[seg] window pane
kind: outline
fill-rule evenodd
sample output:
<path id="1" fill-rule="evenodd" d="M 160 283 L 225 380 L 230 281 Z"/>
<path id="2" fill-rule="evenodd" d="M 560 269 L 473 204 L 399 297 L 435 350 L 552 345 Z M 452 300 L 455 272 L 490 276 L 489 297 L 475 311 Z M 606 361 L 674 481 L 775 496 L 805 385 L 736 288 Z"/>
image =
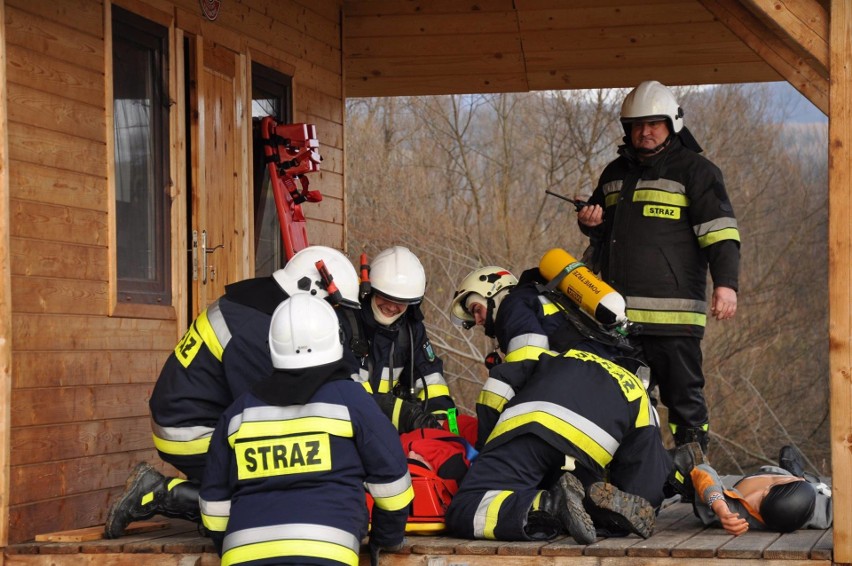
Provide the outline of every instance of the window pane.
<path id="1" fill-rule="evenodd" d="M 166 45 L 166 29 L 114 6 L 113 30 L 114 120 L 116 220 L 116 252 L 119 302 L 170 304 L 169 250 L 170 230 L 166 194 L 168 175 L 168 141 L 167 134 L 168 106 L 163 104 L 163 93 L 167 92 L 165 69 Z"/>
<path id="2" fill-rule="evenodd" d="M 255 239 L 255 276 L 268 275 L 285 264 L 285 257 L 279 222 L 271 185 L 271 181 L 264 158 L 263 143 L 259 130 L 260 119 L 265 116 L 273 116 L 278 123 L 288 123 L 292 120 L 291 103 L 291 78 L 261 65 L 252 64 L 252 112 L 254 129 L 253 144 L 255 180 L 254 185 Z"/>

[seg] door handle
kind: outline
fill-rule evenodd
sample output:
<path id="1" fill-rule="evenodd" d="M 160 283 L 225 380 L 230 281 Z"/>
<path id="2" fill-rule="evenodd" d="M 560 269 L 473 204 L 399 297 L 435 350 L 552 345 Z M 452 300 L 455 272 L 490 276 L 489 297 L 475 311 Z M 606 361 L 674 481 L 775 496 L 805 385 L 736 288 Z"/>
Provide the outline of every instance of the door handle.
<path id="1" fill-rule="evenodd" d="M 190 251 L 192 255 L 191 254 L 192 264 L 192 280 L 195 281 L 198 279 L 198 234 L 197 230 L 192 230 L 192 242 Z"/>
<path id="2" fill-rule="evenodd" d="M 212 253 L 217 249 L 224 248 L 224 244 L 221 244 L 208 248 L 207 243 L 207 234 L 206 230 L 202 230 L 201 241 L 202 274 L 202 283 L 206 284 L 208 280 L 208 268 L 207 255 Z"/>

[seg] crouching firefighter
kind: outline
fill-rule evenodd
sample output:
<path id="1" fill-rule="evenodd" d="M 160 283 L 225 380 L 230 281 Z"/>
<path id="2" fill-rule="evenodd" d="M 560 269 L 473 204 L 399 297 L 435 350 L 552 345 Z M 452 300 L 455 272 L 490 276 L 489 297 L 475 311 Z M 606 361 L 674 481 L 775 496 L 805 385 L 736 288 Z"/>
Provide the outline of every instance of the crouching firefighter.
<path id="1" fill-rule="evenodd" d="M 358 320 L 352 322 L 353 342 L 352 349 L 359 361 L 359 373 L 357 378 L 374 397 L 401 434 L 419 428 L 441 427 L 439 421 L 446 421 L 448 410 L 456 408 L 443 375 L 443 362 L 436 354 L 427 335 L 420 306 L 426 290 L 426 274 L 421 262 L 409 249 L 401 246 L 395 246 L 381 251 L 369 266 L 363 265 L 361 310 L 354 314 Z"/>
<path id="2" fill-rule="evenodd" d="M 477 402 L 480 454 L 466 475 L 447 512 L 447 525 L 456 536 L 502 540 L 547 540 L 565 531 L 581 544 L 593 543 L 597 535 L 617 536 L 633 533 L 643 537 L 651 536 L 655 521 L 655 510 L 664 500 L 664 489 L 672 470 L 672 459 L 662 445 L 658 418 L 640 378 L 614 361 L 624 355 L 618 339 L 603 333 L 571 304 L 553 302 L 537 269 L 528 271 L 515 286 L 510 272 L 495 266 L 472 272 L 464 281 L 452 305 L 455 317 L 484 326 L 497 336 L 508 362 L 493 366 Z M 574 309 L 569 316 L 559 314 L 565 309 Z M 507 328 L 519 329 L 506 335 Z"/>
<path id="3" fill-rule="evenodd" d="M 200 519 L 197 497 L 211 434 L 222 412 L 241 394 L 247 391 L 272 369 L 267 342 L 272 311 L 287 297 L 304 293 L 325 299 L 336 306 L 334 310 L 345 328 L 350 332 L 345 312 L 358 307 L 358 277 L 353 265 L 345 255 L 334 249 L 322 246 L 309 246 L 295 254 L 286 265 L 269 276 L 245 280 L 227 286 L 225 294 L 213 303 L 195 319 L 165 363 L 154 387 L 150 401 L 154 444 L 161 459 L 183 473 L 187 478 L 165 477 L 149 463 L 141 462 L 131 471 L 123 494 L 109 507 L 104 534 L 108 538 L 120 537 L 130 522 L 147 519 L 157 514 L 196 521 Z M 351 352 L 346 350 L 344 355 L 351 372 L 357 371 L 357 364 Z"/>
<path id="4" fill-rule="evenodd" d="M 343 336 L 331 305 L 304 293 L 284 301 L 272 315 L 269 340 L 273 370 L 223 413 L 212 436 L 199 498 L 203 521 L 225 565 L 298 564 L 358 565 L 361 540 L 368 534 L 367 491 L 374 501 L 369 542 L 372 552 L 400 549 L 404 541 L 405 525 L 413 495 L 411 480 L 397 432 L 361 385 L 353 381 L 348 367 L 343 361 Z"/>

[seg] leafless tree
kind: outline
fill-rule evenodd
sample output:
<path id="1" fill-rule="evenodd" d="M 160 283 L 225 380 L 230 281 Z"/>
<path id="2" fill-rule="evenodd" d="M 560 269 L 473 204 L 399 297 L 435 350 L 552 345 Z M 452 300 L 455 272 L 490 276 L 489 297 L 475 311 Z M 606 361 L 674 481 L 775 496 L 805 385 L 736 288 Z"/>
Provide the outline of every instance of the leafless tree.
<path id="1" fill-rule="evenodd" d="M 625 91 L 583 91 L 350 100 L 347 107 L 347 230 L 349 251 L 374 253 L 392 244 L 406 245 L 419 256 L 430 276 L 423 308 L 433 343 L 442 358 L 456 401 L 471 414 L 485 372 L 481 360 L 496 345 L 477 329 L 466 331 L 452 325 L 448 311 L 456 285 L 470 270 L 485 265 L 500 265 L 518 273 L 536 265 L 546 250 L 559 246 L 579 257 L 587 243 L 578 230 L 573 205 L 545 193 L 551 191 L 571 197 L 588 197 L 606 163 L 614 158 L 624 133 L 617 117 Z M 708 321 L 704 350 L 707 398 L 711 409 L 713 462 L 733 472 L 775 459 L 782 444 L 799 444 L 815 472 L 829 469 L 826 257 L 827 137 L 824 125 L 785 127 L 782 113 L 765 88 L 749 84 L 708 89 L 684 88 L 676 90 L 688 126 L 710 158 L 721 168 L 741 227 L 742 253 L 738 316 L 731 322 Z"/>

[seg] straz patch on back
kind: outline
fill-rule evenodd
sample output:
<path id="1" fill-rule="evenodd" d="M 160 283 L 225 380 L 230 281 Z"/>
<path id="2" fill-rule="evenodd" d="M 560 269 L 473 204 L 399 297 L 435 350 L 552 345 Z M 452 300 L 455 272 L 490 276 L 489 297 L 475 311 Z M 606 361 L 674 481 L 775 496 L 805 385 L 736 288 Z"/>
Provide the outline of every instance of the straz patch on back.
<path id="1" fill-rule="evenodd" d="M 244 480 L 283 475 L 331 470 L 331 460 L 330 437 L 327 433 L 237 442 L 234 447 L 237 464 L 239 480 Z"/>
<path id="2" fill-rule="evenodd" d="M 681 219 L 681 207 L 654 205 L 644 205 L 643 210 L 643 215 L 647 217 L 654 217 L 675 220 Z"/>

